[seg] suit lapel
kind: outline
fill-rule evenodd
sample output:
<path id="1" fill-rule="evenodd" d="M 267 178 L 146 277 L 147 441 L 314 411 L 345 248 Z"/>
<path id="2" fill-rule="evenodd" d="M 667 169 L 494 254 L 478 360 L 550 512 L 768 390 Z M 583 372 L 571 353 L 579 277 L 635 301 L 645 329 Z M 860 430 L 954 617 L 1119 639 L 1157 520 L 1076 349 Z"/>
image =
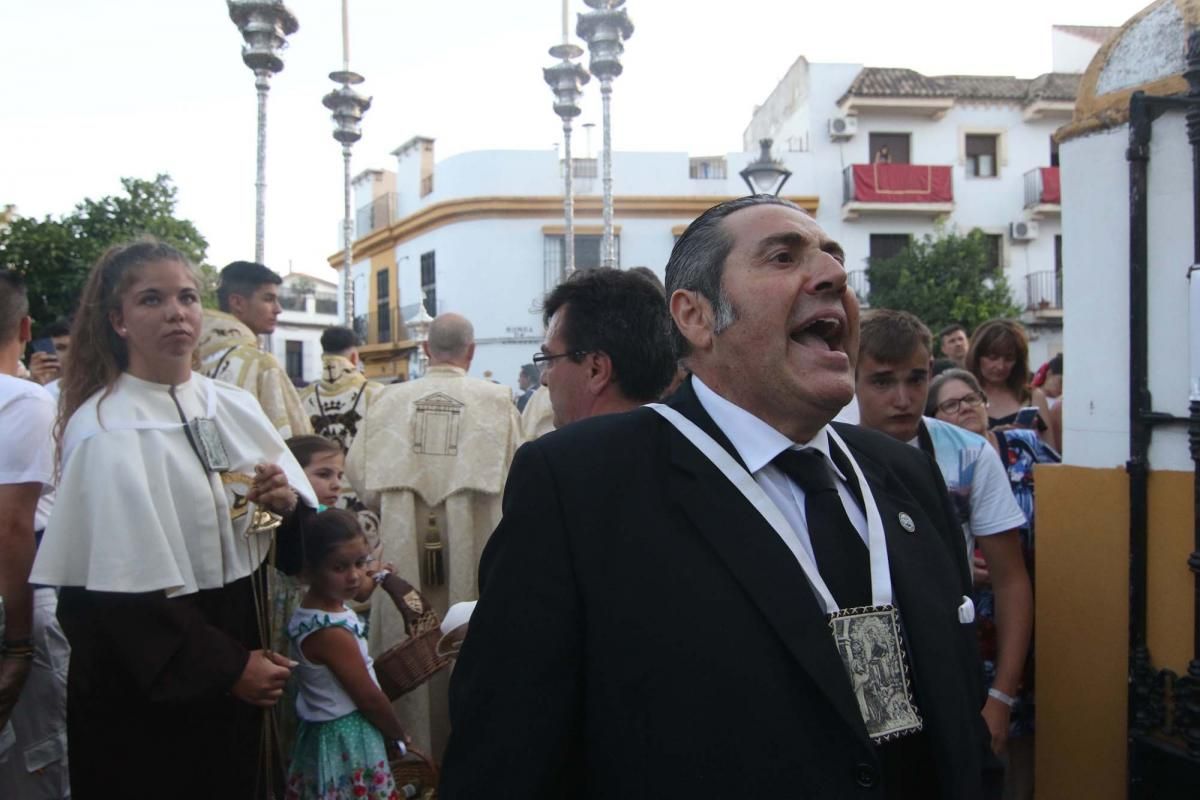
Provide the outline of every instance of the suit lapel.
<path id="1" fill-rule="evenodd" d="M 792 553 L 768 524 L 721 472 L 673 427 L 669 427 L 672 467 L 670 490 L 699 533 L 716 552 L 797 661 L 822 690 L 830 702 L 865 743 L 870 741 L 843 665 L 837 653 L 825 614 Z M 735 449 L 704 410 L 687 381 L 669 404 L 694 422 L 740 461 Z"/>

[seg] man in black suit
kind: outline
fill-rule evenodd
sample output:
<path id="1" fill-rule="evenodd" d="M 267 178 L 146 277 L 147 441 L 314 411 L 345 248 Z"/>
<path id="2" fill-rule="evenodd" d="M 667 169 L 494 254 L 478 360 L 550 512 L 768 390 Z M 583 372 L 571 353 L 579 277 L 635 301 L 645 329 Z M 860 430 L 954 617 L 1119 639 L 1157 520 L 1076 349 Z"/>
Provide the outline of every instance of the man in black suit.
<path id="1" fill-rule="evenodd" d="M 786 201 L 761 195 L 720 204 L 697 219 L 677 242 L 667 267 L 667 285 L 678 350 L 694 373 L 669 404 L 715 442 L 724 472 L 667 418 L 648 408 L 585 420 L 522 447 L 509 474 L 503 519 L 482 557 L 481 596 L 451 684 L 452 732 L 440 795 L 447 800 L 470 798 L 936 798 L 959 800 L 979 797 L 987 734 L 979 715 L 982 697 L 961 540 L 938 469 L 925 454 L 875 433 L 828 423 L 852 395 L 859 308 L 846 283 L 842 251 L 803 210 Z M 884 640 L 834 640 L 828 610 L 877 605 L 884 594 L 894 600 L 906 655 L 884 670 L 877 655 L 890 649 Z M 879 705 L 881 683 L 908 670 L 912 704 Z M 924 726 L 873 739 L 880 718 L 910 719 L 914 707 Z M 792 477 L 797 455 L 824 477 L 820 486 Z"/>

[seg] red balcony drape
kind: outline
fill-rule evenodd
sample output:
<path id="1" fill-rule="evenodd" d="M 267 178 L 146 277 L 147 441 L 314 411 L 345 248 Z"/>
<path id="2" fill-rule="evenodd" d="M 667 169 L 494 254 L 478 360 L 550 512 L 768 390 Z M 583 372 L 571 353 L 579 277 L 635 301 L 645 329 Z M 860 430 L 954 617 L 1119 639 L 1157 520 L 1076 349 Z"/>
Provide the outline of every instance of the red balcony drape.
<path id="1" fill-rule="evenodd" d="M 1042 184 L 1042 192 L 1040 201 L 1045 204 L 1061 204 L 1061 194 L 1060 171 L 1058 167 L 1040 167 Z"/>
<path id="2" fill-rule="evenodd" d="M 880 164 L 853 165 L 854 200 L 864 202 L 905 203 L 930 203 L 949 202 L 953 201 L 951 170 L 949 166 L 899 164 Z"/>

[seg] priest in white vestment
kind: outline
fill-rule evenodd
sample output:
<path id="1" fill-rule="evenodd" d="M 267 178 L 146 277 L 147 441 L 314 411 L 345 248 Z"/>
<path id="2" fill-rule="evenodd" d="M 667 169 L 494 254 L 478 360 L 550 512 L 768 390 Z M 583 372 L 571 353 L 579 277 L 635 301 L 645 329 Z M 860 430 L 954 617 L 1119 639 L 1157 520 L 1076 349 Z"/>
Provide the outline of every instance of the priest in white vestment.
<path id="1" fill-rule="evenodd" d="M 208 377 L 238 386 L 253 395 L 282 438 L 312 433 L 311 425 L 289 376 L 272 354 L 260 348 L 258 337 L 275 331 L 277 315 L 283 310 L 278 301 L 279 276 L 263 265 L 249 262 L 233 262 L 222 270 L 218 296 L 220 310 L 205 309 L 202 335 L 197 347 L 198 370 Z"/>
<path id="2" fill-rule="evenodd" d="M 420 589 L 441 616 L 452 603 L 477 599 L 477 566 L 485 543 L 500 520 L 503 487 L 514 452 L 523 439 L 519 417 L 507 387 L 466 376 L 475 350 L 472 324 L 457 314 L 442 314 L 432 322 L 425 346 L 430 364 L 423 378 L 387 387 L 371 404 L 347 456 L 347 478 L 364 503 L 380 511 L 383 550 L 401 576 Z M 418 747 L 431 747 L 436 754 L 443 748 L 447 731 L 445 673 L 398 701 L 398 710 Z M 369 639 L 373 655 L 405 638 L 401 616 L 385 597 L 376 592 Z"/>

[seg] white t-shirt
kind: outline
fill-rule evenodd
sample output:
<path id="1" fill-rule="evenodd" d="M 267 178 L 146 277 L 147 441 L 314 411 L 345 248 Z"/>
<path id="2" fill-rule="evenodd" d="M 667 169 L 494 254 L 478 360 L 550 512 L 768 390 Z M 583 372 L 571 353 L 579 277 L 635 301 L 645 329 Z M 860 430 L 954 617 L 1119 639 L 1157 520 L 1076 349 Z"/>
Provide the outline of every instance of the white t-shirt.
<path id="1" fill-rule="evenodd" d="M 985 438 L 952 424 L 925 416 L 923 423 L 931 438 L 937 462 L 962 523 L 969 547 L 973 547 L 972 537 L 993 535 L 1027 525 L 1024 514 L 1013 496 L 1007 473 L 996 452 Z"/>
<path id="2" fill-rule="evenodd" d="M 33 382 L 7 375 L 0 375 L 0 484 L 41 483 L 44 500 L 52 492 L 54 468 L 53 428 L 55 417 L 55 404 L 44 388 Z M 39 502 L 34 524 L 35 530 L 42 530 L 47 523 L 50 508 L 48 502 Z"/>

